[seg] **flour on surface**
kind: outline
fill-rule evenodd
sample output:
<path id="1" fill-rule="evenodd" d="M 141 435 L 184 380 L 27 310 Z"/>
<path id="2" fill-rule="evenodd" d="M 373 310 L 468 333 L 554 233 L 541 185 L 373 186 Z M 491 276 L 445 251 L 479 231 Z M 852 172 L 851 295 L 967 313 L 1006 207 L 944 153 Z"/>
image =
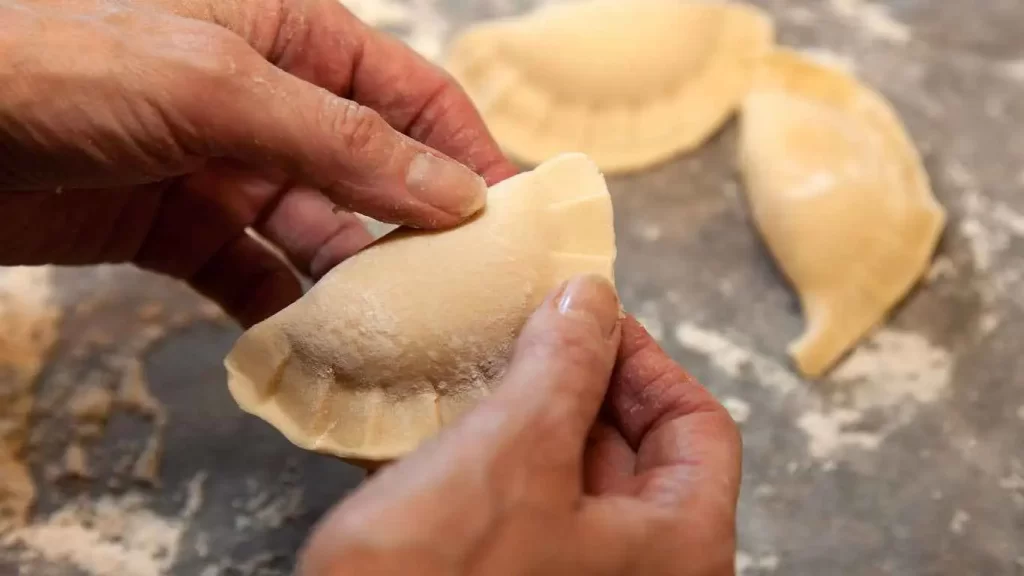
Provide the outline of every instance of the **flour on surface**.
<path id="1" fill-rule="evenodd" d="M 36 487 L 24 459 L 24 451 L 34 405 L 36 384 L 48 354 L 57 340 L 61 311 L 54 301 L 53 270 L 48 267 L 17 267 L 0 270 L 0 377 L 0 534 L 25 523 L 36 497 Z"/>
<path id="2" fill-rule="evenodd" d="M 650 301 L 645 301 L 640 306 L 639 310 L 634 316 L 655 340 L 661 342 L 664 336 L 664 327 L 659 313 L 657 303 Z"/>
<path id="3" fill-rule="evenodd" d="M 24 547 L 23 562 L 44 562 L 69 564 L 92 576 L 163 576 L 176 559 L 181 542 L 191 520 L 202 506 L 205 473 L 199 473 L 186 486 L 185 501 L 179 514 L 174 517 L 165 517 L 148 510 L 149 500 L 143 495 L 134 491 L 121 496 L 104 495 L 94 500 L 83 498 L 70 502 L 52 514 L 5 536 L 4 545 L 19 545 Z"/>
<path id="4" fill-rule="evenodd" d="M 736 423 L 741 424 L 747 421 L 752 411 L 750 404 L 742 399 L 735 397 L 727 397 L 722 400 L 722 404 L 730 414 L 733 419 Z"/>
<path id="5" fill-rule="evenodd" d="M 853 406 L 859 410 L 888 407 L 910 400 L 920 403 L 935 402 L 950 385 L 954 359 L 949 351 L 932 345 L 922 335 L 885 328 L 879 330 L 836 369 L 833 374 L 833 379 L 839 382 L 857 384 L 852 390 Z"/>
<path id="6" fill-rule="evenodd" d="M 779 559 L 777 555 L 773 554 L 760 555 L 756 556 L 742 551 L 737 551 L 735 559 L 735 571 L 737 576 L 745 576 L 755 572 L 758 573 L 771 573 L 776 571 L 779 565 Z"/>
<path id="7" fill-rule="evenodd" d="M 888 41 L 897 44 L 905 44 L 910 41 L 912 35 L 909 27 L 892 17 L 887 8 L 881 2 L 872 2 L 865 0 L 830 0 L 830 6 L 835 13 L 872 37 Z"/>
<path id="8" fill-rule="evenodd" d="M 801 48 L 800 52 L 816 62 L 824 66 L 840 70 L 848 74 L 855 74 L 857 70 L 856 62 L 849 56 L 837 53 L 824 48 L 818 48 Z"/>
<path id="9" fill-rule="evenodd" d="M 825 459 L 829 458 L 837 451 L 844 448 L 859 448 L 865 450 L 876 450 L 882 442 L 882 436 L 876 433 L 861 432 L 851 428 L 861 420 L 862 415 L 859 411 L 846 409 L 838 409 L 830 411 L 809 411 L 801 415 L 797 421 L 797 425 L 807 436 L 809 443 L 809 452 L 814 458 Z"/>
<path id="10" fill-rule="evenodd" d="M 675 334 L 677 342 L 685 348 L 705 356 L 715 366 L 732 378 L 737 379 L 748 369 L 756 383 L 776 391 L 781 394 L 786 394 L 798 389 L 802 382 L 790 370 L 769 357 L 758 354 L 739 344 L 722 334 L 691 323 L 682 323 L 677 328 Z"/>

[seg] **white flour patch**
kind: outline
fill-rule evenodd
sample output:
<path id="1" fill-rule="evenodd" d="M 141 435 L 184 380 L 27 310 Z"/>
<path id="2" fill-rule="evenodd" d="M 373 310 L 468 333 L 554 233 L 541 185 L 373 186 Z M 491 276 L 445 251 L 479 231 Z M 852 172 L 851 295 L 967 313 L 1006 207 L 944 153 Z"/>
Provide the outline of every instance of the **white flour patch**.
<path id="1" fill-rule="evenodd" d="M 1004 77 L 1014 81 L 1024 83 L 1024 59 L 1018 59 L 1020 60 L 1015 60 L 1003 62 L 998 65 L 998 68 Z"/>
<path id="2" fill-rule="evenodd" d="M 440 63 L 444 56 L 446 38 L 449 26 L 447 21 L 436 6 L 434 0 L 411 0 L 413 11 L 413 20 L 414 24 L 410 33 L 402 38 L 408 45 L 422 56 L 435 63 Z"/>
<path id="3" fill-rule="evenodd" d="M 375 27 L 388 27 L 409 25 L 413 20 L 412 11 L 406 2 L 395 0 L 340 0 L 341 4 L 347 8 L 358 18 L 370 26 Z"/>
<path id="4" fill-rule="evenodd" d="M 889 407 L 908 400 L 920 403 L 930 403 L 936 401 L 949 386 L 953 368 L 953 358 L 949 351 L 932 345 L 923 337 L 918 334 L 890 329 L 881 329 L 835 370 L 833 377 L 836 381 L 854 384 L 852 394 L 854 407 L 859 410 Z"/>
<path id="5" fill-rule="evenodd" d="M 431 61 L 439 62 L 443 54 L 445 38 L 448 30 L 448 24 L 432 0 L 339 0 L 354 14 L 370 26 L 381 28 L 400 28 L 399 37 L 414 50 Z"/>
<path id="6" fill-rule="evenodd" d="M 731 377 L 738 379 L 747 371 L 752 374 L 756 383 L 785 395 L 800 387 L 800 380 L 787 369 L 769 357 L 758 354 L 734 342 L 723 334 L 702 328 L 692 323 L 682 323 L 677 328 L 675 334 L 678 343 L 685 348 L 705 356 L 715 366 Z"/>
<path id="7" fill-rule="evenodd" d="M 189 483 L 182 511 L 177 517 L 160 516 L 148 509 L 146 497 L 136 492 L 117 497 L 105 495 L 95 500 L 82 499 L 69 503 L 48 517 L 5 536 L 5 543 L 26 547 L 24 561 L 37 560 L 69 564 L 90 575 L 158 576 L 165 575 L 176 559 L 182 538 L 192 518 L 202 505 L 202 485 L 206 474 L 199 474 Z"/>
<path id="8" fill-rule="evenodd" d="M 835 13 L 872 37 L 888 41 L 897 44 L 906 44 L 912 37 L 909 27 L 893 18 L 886 7 L 878 3 L 861 0 L 830 0 L 830 6 Z"/>
<path id="9" fill-rule="evenodd" d="M 954 534 L 961 535 L 965 533 L 967 524 L 970 520 L 970 516 L 967 512 L 958 509 L 955 512 L 949 524 L 949 531 Z"/>
<path id="10" fill-rule="evenodd" d="M 1021 405 L 1017 410 L 1017 417 L 1022 421 L 1024 421 L 1024 405 Z"/>
<path id="11" fill-rule="evenodd" d="M 690 323 L 683 323 L 676 328 L 675 337 L 682 347 L 706 357 L 711 364 L 731 378 L 740 379 L 746 376 L 779 395 L 788 397 L 801 409 L 795 424 L 807 437 L 809 454 L 815 459 L 832 460 L 837 452 L 845 449 L 876 450 L 892 432 L 911 423 L 921 407 L 941 399 L 950 386 L 954 359 L 949 351 L 934 345 L 918 334 L 891 329 L 880 329 L 833 372 L 831 379 L 843 386 L 828 407 L 815 389 L 777 361 L 753 351 L 721 333 Z M 749 417 L 751 406 L 737 398 L 726 398 L 724 403 L 738 423 Z M 868 412 L 877 408 L 890 412 L 884 425 L 865 429 L 865 418 Z"/>
<path id="12" fill-rule="evenodd" d="M 635 235 L 646 242 L 652 243 L 660 240 L 663 234 L 661 227 L 656 224 L 650 223 L 639 223 L 632 228 Z"/>
<path id="13" fill-rule="evenodd" d="M 634 316 L 654 339 L 661 342 L 664 336 L 664 327 L 660 317 L 657 304 L 654 302 L 649 301 L 641 303 L 639 312 Z"/>
<path id="14" fill-rule="evenodd" d="M 800 50 L 801 53 L 818 63 L 824 66 L 840 70 L 849 74 L 855 74 L 857 70 L 856 62 L 850 57 L 822 48 L 805 48 Z"/>
<path id="15" fill-rule="evenodd" d="M 956 265 L 950 257 L 943 255 L 936 257 L 925 278 L 926 283 L 931 284 L 957 277 L 957 272 Z"/>
<path id="16" fill-rule="evenodd" d="M 752 410 L 750 404 L 740 398 L 734 397 L 727 397 L 722 400 L 722 404 L 730 414 L 735 422 L 741 424 L 748 420 Z"/>
<path id="17" fill-rule="evenodd" d="M 735 559 L 735 569 L 737 576 L 742 576 L 754 573 L 771 573 L 777 571 L 779 564 L 779 559 L 777 555 L 773 554 L 760 555 L 756 556 L 741 551 L 737 551 Z"/>
<path id="18" fill-rule="evenodd" d="M 856 410 L 840 409 L 825 413 L 813 411 L 805 413 L 798 418 L 797 425 L 808 437 L 810 454 L 815 458 L 824 459 L 830 458 L 836 451 L 845 448 L 859 448 L 863 450 L 876 450 L 884 438 L 880 434 L 857 431 L 852 428 L 862 419 L 862 413 Z"/>

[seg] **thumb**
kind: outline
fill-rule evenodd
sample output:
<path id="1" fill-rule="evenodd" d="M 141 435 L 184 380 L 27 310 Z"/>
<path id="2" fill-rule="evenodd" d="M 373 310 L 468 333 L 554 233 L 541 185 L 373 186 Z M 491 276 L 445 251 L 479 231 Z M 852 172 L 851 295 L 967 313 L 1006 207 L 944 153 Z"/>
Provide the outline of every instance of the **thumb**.
<path id="1" fill-rule="evenodd" d="M 586 276 L 572 279 L 549 296 L 528 321 L 520 334 L 506 374 L 496 392 L 467 417 L 465 426 L 478 429 L 476 436 L 486 442 L 490 430 L 499 446 L 491 445 L 491 449 L 524 458 L 518 462 L 533 471 L 544 470 L 559 474 L 571 471 L 574 478 L 580 477 L 583 453 L 587 436 L 600 410 L 615 362 L 620 338 L 620 323 L 618 299 L 611 284 L 600 277 Z"/>
<path id="2" fill-rule="evenodd" d="M 239 37 L 226 31 L 219 52 L 227 60 L 230 73 L 213 64 L 205 68 L 206 82 L 185 82 L 174 112 L 181 110 L 180 102 L 191 102 L 187 116 L 194 142 L 203 156 L 230 157 L 256 167 L 272 166 L 320 189 L 342 208 L 387 222 L 425 228 L 454 226 L 484 206 L 487 188 L 483 179 L 467 167 L 393 129 L 378 113 L 290 74 L 270 64 Z"/>

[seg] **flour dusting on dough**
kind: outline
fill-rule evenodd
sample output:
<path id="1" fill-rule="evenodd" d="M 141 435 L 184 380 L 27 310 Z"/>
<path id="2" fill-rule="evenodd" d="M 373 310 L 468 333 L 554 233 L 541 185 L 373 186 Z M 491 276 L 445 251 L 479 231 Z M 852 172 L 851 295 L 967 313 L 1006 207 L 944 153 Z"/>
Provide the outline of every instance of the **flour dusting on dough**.
<path id="1" fill-rule="evenodd" d="M 886 40 L 895 44 L 905 44 L 911 39 L 912 35 L 909 27 L 893 18 L 886 7 L 881 3 L 864 0 L 830 0 L 830 5 L 835 13 L 875 38 Z"/>

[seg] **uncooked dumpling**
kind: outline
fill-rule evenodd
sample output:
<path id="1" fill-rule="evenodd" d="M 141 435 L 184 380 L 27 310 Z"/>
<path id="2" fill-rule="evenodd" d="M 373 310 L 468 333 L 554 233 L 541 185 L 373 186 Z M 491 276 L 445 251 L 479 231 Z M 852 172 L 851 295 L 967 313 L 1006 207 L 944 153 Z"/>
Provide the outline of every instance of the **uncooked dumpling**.
<path id="1" fill-rule="evenodd" d="M 804 334 L 789 347 L 798 369 L 806 376 L 817 377 L 826 372 L 900 301 L 926 271 L 946 220 L 945 212 L 935 199 L 919 156 L 892 107 L 879 95 L 836 68 L 830 69 L 792 51 L 780 50 L 767 58 L 741 111 L 740 163 L 756 224 L 775 258 L 799 293 L 807 324 Z"/>
<path id="2" fill-rule="evenodd" d="M 772 21 L 754 7 L 731 3 L 670 0 L 589 0 L 546 6 L 525 17 L 483 23 L 469 29 L 452 43 L 447 66 L 477 104 L 494 136 L 509 155 L 524 163 L 537 164 L 559 153 L 579 151 L 588 154 L 605 173 L 638 170 L 699 146 L 724 124 L 739 105 L 758 62 L 770 49 L 774 37 Z"/>
<path id="3" fill-rule="evenodd" d="M 564 155 L 492 187 L 483 214 L 457 228 L 442 232 L 397 230 L 332 270 L 299 301 L 244 333 L 226 359 L 230 391 L 241 408 L 268 421 L 299 447 L 362 461 L 391 460 L 408 452 L 485 396 L 503 373 L 514 341 L 525 321 L 552 289 L 576 274 L 597 274 L 612 280 L 615 246 L 611 199 L 600 171 L 585 155 Z"/>

